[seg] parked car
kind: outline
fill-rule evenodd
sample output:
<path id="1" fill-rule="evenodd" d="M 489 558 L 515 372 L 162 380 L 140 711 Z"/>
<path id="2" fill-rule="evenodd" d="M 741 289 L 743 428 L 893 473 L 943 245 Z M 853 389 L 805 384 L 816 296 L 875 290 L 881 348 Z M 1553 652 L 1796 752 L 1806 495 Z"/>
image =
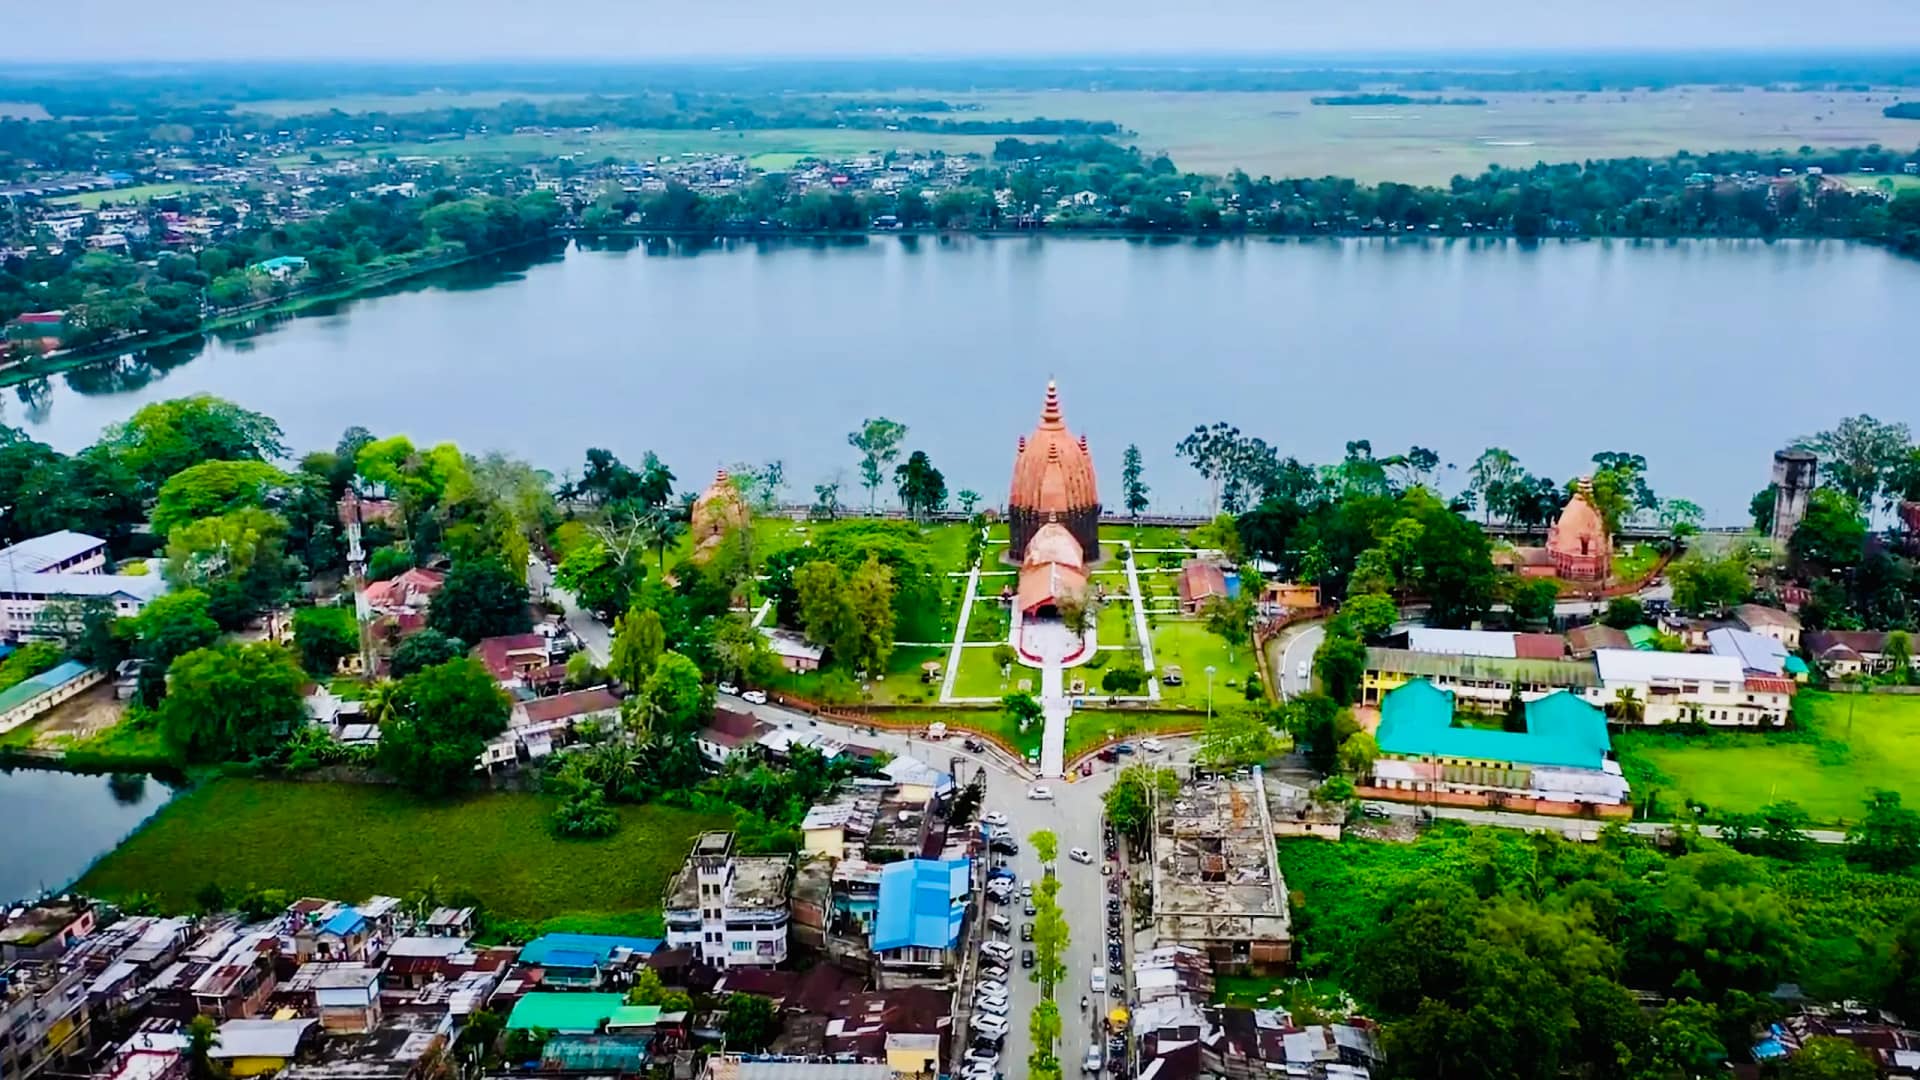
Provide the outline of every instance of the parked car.
<path id="1" fill-rule="evenodd" d="M 982 816 L 982 822 L 999 828 L 1008 826 L 1010 820 L 1004 812 L 998 811 L 992 811 Z"/>
<path id="2" fill-rule="evenodd" d="M 1116 753 L 1120 755 L 1130 755 L 1136 752 L 1132 744 L 1123 742 L 1115 745 L 1113 748 Z"/>
<path id="3" fill-rule="evenodd" d="M 1019 853 L 1019 847 L 1016 841 L 1006 836 L 995 836 L 990 843 L 990 850 L 996 853 L 1016 857 Z"/>
<path id="4" fill-rule="evenodd" d="M 1006 978 L 1009 973 L 1007 968 L 999 964 L 994 964 L 980 969 L 983 979 L 1004 984 Z"/>
<path id="5" fill-rule="evenodd" d="M 983 954 L 1004 962 L 1007 958 L 1011 956 L 1012 950 L 1011 946 L 1006 943 L 997 941 L 989 941 L 982 945 L 981 950 Z"/>
<path id="6" fill-rule="evenodd" d="M 1103 1068 L 1102 1049 L 1097 1043 L 1089 1046 L 1082 1064 L 1083 1071 L 1092 1074 L 1098 1074 Z"/>
<path id="7" fill-rule="evenodd" d="M 767 694 L 763 691 L 757 689 L 744 691 L 741 695 L 742 700 L 752 704 L 761 705 L 767 704 L 768 700 Z"/>
<path id="8" fill-rule="evenodd" d="M 1096 755 L 1101 761 L 1108 762 L 1112 762 L 1117 761 L 1118 756 L 1115 750 L 1110 747 L 1104 747 L 1098 751 Z"/>
<path id="9" fill-rule="evenodd" d="M 1309 680 L 1310 676 L 1310 661 L 1302 659 L 1296 666 L 1296 676 L 1299 681 L 1305 682 Z"/>
<path id="10" fill-rule="evenodd" d="M 967 737 L 962 742 L 963 748 L 972 753 L 979 753 L 984 751 L 985 747 L 984 743 L 979 739 L 972 737 Z"/>
<path id="11" fill-rule="evenodd" d="M 719 693 L 731 696 L 737 696 L 740 692 L 738 687 L 734 684 L 725 681 L 718 683 L 717 688 Z"/>
<path id="12" fill-rule="evenodd" d="M 998 1052 L 990 1050 L 975 1048 L 968 1051 L 965 1059 L 969 1064 L 977 1061 L 996 1065 L 1000 1056 Z"/>
<path id="13" fill-rule="evenodd" d="M 1384 819 L 1388 817 L 1389 813 L 1385 808 L 1372 804 L 1363 804 L 1361 808 L 1361 812 L 1364 817 L 1376 819 Z"/>
<path id="14" fill-rule="evenodd" d="M 1090 865 L 1093 861 L 1093 857 L 1090 852 L 1083 848 L 1076 847 L 1069 849 L 1069 858 L 1077 862 Z"/>
<path id="15" fill-rule="evenodd" d="M 1009 1030 L 1010 1026 L 1006 1019 L 997 1016 L 983 1015 L 974 1018 L 972 1026 L 974 1031 L 995 1040 L 1003 1039 Z"/>
<path id="16" fill-rule="evenodd" d="M 1092 761 L 1083 761 L 1080 766 L 1078 771 L 1080 776 L 1085 777 L 1090 777 L 1093 773 Z"/>
<path id="17" fill-rule="evenodd" d="M 985 1016 L 1006 1017 L 1010 1011 L 1009 1002 L 1004 998 L 999 999 L 975 1001 L 974 1011 Z"/>

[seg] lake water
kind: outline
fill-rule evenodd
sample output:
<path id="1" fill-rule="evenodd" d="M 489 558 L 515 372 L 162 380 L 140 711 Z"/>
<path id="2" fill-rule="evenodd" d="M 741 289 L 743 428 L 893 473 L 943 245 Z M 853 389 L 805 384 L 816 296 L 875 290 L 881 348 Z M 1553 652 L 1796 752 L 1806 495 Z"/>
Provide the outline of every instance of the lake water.
<path id="1" fill-rule="evenodd" d="M 792 499 L 839 472 L 846 502 L 862 500 L 846 435 L 866 416 L 887 415 L 910 426 L 907 449 L 926 449 L 953 489 L 972 488 L 1001 501 L 1017 437 L 1035 423 L 1047 377 L 1058 377 L 1069 425 L 1087 434 L 1113 505 L 1124 446 L 1139 443 L 1157 510 L 1203 511 L 1207 488 L 1171 450 L 1191 427 L 1224 419 L 1307 461 L 1337 460 L 1348 439 L 1368 438 L 1381 455 L 1422 444 L 1457 466 L 1442 486 L 1459 487 L 1469 462 L 1487 445 L 1507 446 L 1534 472 L 1564 481 L 1601 449 L 1643 452 L 1656 490 L 1702 503 L 1714 523 L 1742 522 L 1749 496 L 1768 481 L 1772 451 L 1854 412 L 1920 423 L 1920 395 L 1911 391 L 1911 310 L 1920 293 L 1920 263 L 1837 242 L 1433 242 L 1405 240 L 1163 242 L 1066 238 L 884 238 L 838 243 L 739 243 L 696 251 L 666 242 L 464 269 L 430 283 L 17 388 L 2 417 L 67 450 L 147 401 L 208 390 L 277 417 L 298 450 L 332 445 L 347 425 L 512 452 L 555 470 L 578 467 L 586 446 L 606 446 L 630 461 L 653 448 L 695 489 L 722 463 L 784 459 Z"/>
<path id="2" fill-rule="evenodd" d="M 0 904 L 62 888 L 79 876 L 97 857 L 110 850 L 172 797 L 171 789 L 157 779 L 136 774 L 110 777 L 34 769 L 0 769 Z"/>

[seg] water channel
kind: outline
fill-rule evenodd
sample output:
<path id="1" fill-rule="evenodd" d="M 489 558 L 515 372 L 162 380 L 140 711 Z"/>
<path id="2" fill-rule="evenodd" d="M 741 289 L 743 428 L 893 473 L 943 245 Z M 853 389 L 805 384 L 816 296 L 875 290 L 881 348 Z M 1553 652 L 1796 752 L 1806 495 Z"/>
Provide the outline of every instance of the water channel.
<path id="1" fill-rule="evenodd" d="M 62 888 L 72 882 L 99 856 L 115 846 L 171 798 L 173 790 L 159 779 L 139 774 L 96 775 L 29 768 L 0 768 L 0 905 Z"/>

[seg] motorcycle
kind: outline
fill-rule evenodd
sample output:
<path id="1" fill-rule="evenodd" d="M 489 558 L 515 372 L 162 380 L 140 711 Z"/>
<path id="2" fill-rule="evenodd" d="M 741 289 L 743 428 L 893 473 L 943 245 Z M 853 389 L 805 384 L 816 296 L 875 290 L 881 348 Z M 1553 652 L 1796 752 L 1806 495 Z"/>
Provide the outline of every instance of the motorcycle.
<path id="1" fill-rule="evenodd" d="M 1083 1014 L 1087 1012 L 1089 1007 L 1089 998 L 1083 994 L 1080 1004 Z"/>

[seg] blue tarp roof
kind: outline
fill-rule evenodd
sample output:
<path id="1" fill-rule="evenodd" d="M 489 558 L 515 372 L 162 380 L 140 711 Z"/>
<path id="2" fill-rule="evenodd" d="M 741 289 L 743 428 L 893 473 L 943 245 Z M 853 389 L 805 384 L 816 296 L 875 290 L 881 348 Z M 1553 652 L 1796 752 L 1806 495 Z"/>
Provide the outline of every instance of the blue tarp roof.
<path id="1" fill-rule="evenodd" d="M 346 935 L 354 932 L 364 925 L 366 920 L 357 909 L 349 907 L 336 914 L 322 926 L 322 932 L 337 935 Z"/>
<path id="2" fill-rule="evenodd" d="M 519 960 L 524 963 L 555 967 L 587 968 L 604 964 L 615 949 L 626 948 L 641 956 L 650 956 L 661 947 L 662 939 L 604 935 L 563 933 L 549 933 L 526 943 L 519 955 Z"/>
<path id="3" fill-rule="evenodd" d="M 878 906 L 871 936 L 871 949 L 881 951 L 911 946 L 939 949 L 951 948 L 959 939 L 969 886 L 970 859 L 960 858 L 951 860 L 912 859 L 889 864 L 882 869 L 878 895 Z"/>

